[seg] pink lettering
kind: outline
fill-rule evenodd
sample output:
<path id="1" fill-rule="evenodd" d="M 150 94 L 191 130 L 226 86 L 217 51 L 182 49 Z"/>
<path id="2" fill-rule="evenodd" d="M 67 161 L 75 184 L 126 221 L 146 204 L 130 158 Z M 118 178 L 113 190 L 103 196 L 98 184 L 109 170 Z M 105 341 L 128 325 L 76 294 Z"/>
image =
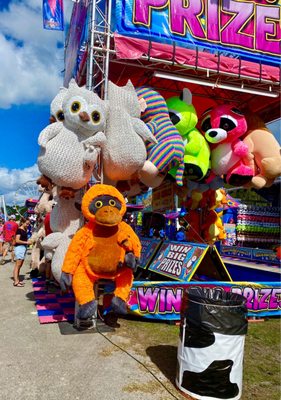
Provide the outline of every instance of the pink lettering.
<path id="1" fill-rule="evenodd" d="M 173 289 L 169 289 L 167 290 L 166 301 L 166 312 L 169 312 L 174 311 L 179 314 L 181 307 L 182 294 L 182 290 L 181 288 L 177 288 L 175 294 Z"/>
<path id="2" fill-rule="evenodd" d="M 257 34 L 256 41 L 256 49 L 260 51 L 267 52 L 275 54 L 280 54 L 280 13 L 281 7 L 264 7 L 260 5 L 256 5 L 256 30 Z"/>
<path id="3" fill-rule="evenodd" d="M 260 292 L 262 295 L 260 299 L 260 303 L 259 307 L 260 311 L 262 309 L 268 309 L 269 303 L 268 304 L 270 294 L 271 294 L 272 289 L 268 289 L 264 288 L 266 289 L 261 289 Z"/>
<path id="4" fill-rule="evenodd" d="M 243 296 L 247 299 L 246 305 L 248 309 L 253 309 L 253 306 L 251 302 L 252 302 L 254 296 L 254 292 L 252 288 L 245 288 L 243 292 Z"/>
<path id="5" fill-rule="evenodd" d="M 141 312 L 144 312 L 155 313 L 159 291 L 161 289 L 157 288 L 148 288 L 145 290 L 146 289 L 141 287 L 137 289 L 137 290 L 139 302 L 139 308 Z"/>
<path id="6" fill-rule="evenodd" d="M 166 289 L 162 289 L 160 290 L 159 305 L 159 312 L 162 313 L 166 311 Z"/>
<path id="7" fill-rule="evenodd" d="M 253 310 L 258 310 L 259 308 L 259 289 L 255 289 L 254 292 Z"/>
<path id="8" fill-rule="evenodd" d="M 229 44 L 236 45 L 252 49 L 254 48 L 254 37 L 241 33 L 242 30 L 248 20 L 253 14 L 254 8 L 254 4 L 249 2 L 237 2 L 233 0 L 223 0 L 223 7 L 222 11 L 233 13 L 233 17 L 229 21 L 223 28 L 221 34 L 222 43 L 229 45 Z"/>
<path id="9" fill-rule="evenodd" d="M 220 41 L 220 29 L 219 31 L 220 24 L 218 20 L 218 18 L 220 14 L 219 6 L 219 2 L 211 1 L 213 0 L 208 0 L 206 4 L 207 4 L 206 17 L 207 32 L 207 36 L 208 40 L 216 41 Z"/>
<path id="10" fill-rule="evenodd" d="M 270 298 L 269 307 L 271 309 L 275 309 L 281 308 L 281 302 L 280 298 L 281 294 L 281 289 L 277 288 L 279 289 L 274 289 L 272 290 L 272 294 Z"/>
<path id="11" fill-rule="evenodd" d="M 203 9 L 203 5 L 201 1 L 195 0 L 189 0 L 189 2 L 185 2 L 181 0 L 174 0 L 171 2 L 169 2 L 170 12 L 170 23 L 172 32 L 182 35 L 186 34 L 186 26 L 192 35 L 199 38 L 205 38 L 205 33 L 200 23 L 198 18 L 202 13 Z"/>
<path id="12" fill-rule="evenodd" d="M 159 9 L 163 8 L 168 4 L 169 0 L 135 0 L 135 8 L 134 23 L 139 23 L 145 25 L 150 25 L 152 9 Z"/>

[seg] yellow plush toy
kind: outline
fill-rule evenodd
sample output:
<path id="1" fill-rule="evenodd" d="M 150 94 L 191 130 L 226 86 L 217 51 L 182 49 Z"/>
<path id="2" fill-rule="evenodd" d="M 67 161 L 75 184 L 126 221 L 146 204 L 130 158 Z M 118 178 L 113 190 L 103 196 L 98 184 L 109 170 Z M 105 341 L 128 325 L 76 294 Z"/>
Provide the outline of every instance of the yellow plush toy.
<path id="1" fill-rule="evenodd" d="M 116 286 L 111 304 L 113 312 L 124 315 L 127 311 L 126 306 L 133 280 L 133 274 L 140 256 L 141 246 L 139 239 L 131 227 L 121 220 L 126 211 L 125 199 L 117 189 L 112 186 L 101 184 L 96 184 L 87 191 L 82 200 L 82 211 L 84 216 L 89 222 L 75 234 L 70 244 L 62 266 L 61 285 L 62 290 L 66 290 L 67 286 L 72 285 L 76 299 L 80 306 L 77 316 L 80 319 L 88 319 L 93 315 L 96 308 L 96 304 L 93 284 L 101 278 L 114 280 Z"/>

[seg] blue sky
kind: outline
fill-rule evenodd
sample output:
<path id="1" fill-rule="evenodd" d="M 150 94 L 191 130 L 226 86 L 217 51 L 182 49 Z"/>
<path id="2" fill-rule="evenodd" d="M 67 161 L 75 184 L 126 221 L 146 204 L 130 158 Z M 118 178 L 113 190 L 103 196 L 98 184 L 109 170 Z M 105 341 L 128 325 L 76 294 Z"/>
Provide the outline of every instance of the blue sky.
<path id="1" fill-rule="evenodd" d="M 0 75 L 0 132 L 1 136 L 0 157 L 0 195 L 5 193 L 6 203 L 13 202 L 15 192 L 24 182 L 36 179 L 39 175 L 36 163 L 38 152 L 37 139 L 41 130 L 48 124 L 49 116 L 49 104 L 58 91 L 63 82 L 64 54 L 64 48 L 65 32 L 44 30 L 42 20 L 42 0 L 0 0 L 0 58 L 1 62 Z M 65 24 L 69 21 L 73 4 L 72 0 L 64 0 Z M 274 123 L 271 128 L 280 142 L 280 123 Z"/>
<path id="2" fill-rule="evenodd" d="M 1 136 L 0 157 L 0 195 L 5 193 L 5 199 L 8 204 L 14 201 L 15 192 L 25 181 L 35 180 L 39 175 L 36 163 L 38 152 L 37 139 L 41 131 L 49 122 L 49 104 L 58 91 L 63 82 L 64 56 L 64 48 L 65 32 L 43 30 L 42 0 L 0 0 L 0 58 L 1 62 L 0 75 L 0 132 Z M 73 4 L 72 0 L 64 0 L 65 22 L 69 21 Z"/>

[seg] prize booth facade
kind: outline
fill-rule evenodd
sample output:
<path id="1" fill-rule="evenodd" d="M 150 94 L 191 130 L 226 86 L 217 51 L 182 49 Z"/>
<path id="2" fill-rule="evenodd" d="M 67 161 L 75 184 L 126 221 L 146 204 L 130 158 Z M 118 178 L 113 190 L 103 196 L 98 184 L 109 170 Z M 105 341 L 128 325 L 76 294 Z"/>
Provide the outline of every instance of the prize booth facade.
<path id="1" fill-rule="evenodd" d="M 129 78 L 135 86 L 150 86 L 167 98 L 177 95 L 187 86 L 192 93 L 192 102 L 199 116 L 208 108 L 223 104 L 233 104 L 257 114 L 267 123 L 280 117 L 280 51 L 279 47 L 281 7 L 278 3 L 264 0 L 214 2 L 210 0 L 195 0 L 186 5 L 179 1 L 155 0 L 82 0 L 74 4 L 65 53 L 65 75 L 64 84 L 66 87 L 73 76 L 80 86 L 85 85 L 103 98 L 107 98 L 109 79 L 119 86 L 125 85 Z M 142 238 L 143 250 L 139 274 L 144 280 L 134 282 L 129 303 L 130 311 L 133 315 L 154 319 L 179 319 L 182 291 L 190 284 L 209 288 L 220 287 L 232 292 L 241 293 L 246 297 L 249 315 L 261 316 L 268 315 L 280 315 L 280 280 L 261 282 L 234 282 L 215 247 L 196 243 L 184 243 L 182 248 L 175 242 Z"/>

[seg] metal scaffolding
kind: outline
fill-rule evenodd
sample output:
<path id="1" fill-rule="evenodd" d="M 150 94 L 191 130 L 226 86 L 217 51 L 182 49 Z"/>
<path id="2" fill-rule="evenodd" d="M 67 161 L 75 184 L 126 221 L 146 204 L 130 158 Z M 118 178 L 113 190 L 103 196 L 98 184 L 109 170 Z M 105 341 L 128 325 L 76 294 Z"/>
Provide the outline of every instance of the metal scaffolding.
<path id="1" fill-rule="evenodd" d="M 111 22 L 112 0 L 105 1 L 103 0 L 90 0 L 88 8 L 90 11 L 90 17 L 88 31 L 88 47 L 87 70 L 87 74 L 86 85 L 89 90 L 92 90 L 99 94 L 103 99 L 107 99 L 108 84 L 109 66 L 110 47 L 111 29 L 110 31 Z"/>

